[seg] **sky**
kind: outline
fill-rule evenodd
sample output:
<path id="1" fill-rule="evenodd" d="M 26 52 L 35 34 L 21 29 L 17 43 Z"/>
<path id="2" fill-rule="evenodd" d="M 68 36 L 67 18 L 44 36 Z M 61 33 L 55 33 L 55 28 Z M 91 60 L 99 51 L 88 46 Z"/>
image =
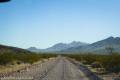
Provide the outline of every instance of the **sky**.
<path id="1" fill-rule="evenodd" d="M 11 2 L 5 3 L 0 3 L 0 44 L 18 47 L 23 48 L 27 48 L 33 46 L 39 48 L 46 48 L 60 42 L 67 43 L 74 41 L 79 41 L 88 43 L 92 43 L 106 38 L 112 36 L 116 37 L 120 37 L 120 0 L 11 0 Z"/>

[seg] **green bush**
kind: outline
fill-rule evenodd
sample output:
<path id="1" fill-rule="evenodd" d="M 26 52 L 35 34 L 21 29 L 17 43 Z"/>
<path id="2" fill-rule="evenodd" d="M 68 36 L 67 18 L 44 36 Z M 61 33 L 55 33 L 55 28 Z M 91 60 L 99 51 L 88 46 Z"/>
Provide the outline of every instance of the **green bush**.
<path id="1" fill-rule="evenodd" d="M 57 55 L 53 54 L 43 54 L 31 53 L 27 52 L 23 53 L 16 53 L 12 51 L 5 51 L 7 52 L 3 51 L 5 52 L 0 53 L 0 65 L 5 65 L 9 63 L 13 63 L 14 61 L 18 61 L 20 64 L 20 62 L 23 63 L 30 63 L 31 64 L 35 62 L 40 60 L 41 59 L 45 58 L 54 57 Z"/>
<path id="2" fill-rule="evenodd" d="M 120 72 L 120 54 L 115 53 L 107 55 L 106 53 L 106 55 L 94 54 L 89 54 L 83 53 L 85 54 L 73 54 L 65 55 L 65 56 L 73 58 L 85 64 L 87 64 L 91 65 L 93 63 L 98 62 L 101 66 L 101 67 L 105 68 L 108 72 L 113 72 L 117 73 Z"/>

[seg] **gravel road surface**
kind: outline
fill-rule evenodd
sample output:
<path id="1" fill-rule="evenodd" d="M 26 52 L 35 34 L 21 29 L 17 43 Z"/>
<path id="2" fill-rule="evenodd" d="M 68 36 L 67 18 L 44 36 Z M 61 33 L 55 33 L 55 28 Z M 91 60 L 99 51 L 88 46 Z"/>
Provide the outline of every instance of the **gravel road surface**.
<path id="1" fill-rule="evenodd" d="M 76 65 L 66 58 L 64 57 L 59 56 L 61 57 L 58 57 L 53 59 L 47 60 L 49 61 L 42 62 L 38 64 L 33 65 L 23 70 L 21 70 L 17 72 L 13 72 L 8 74 L 0 75 L 1 80 L 11 80 L 9 79 L 13 80 L 11 79 L 16 80 L 91 80 L 87 75 L 86 77 L 86 73 L 77 66 L 79 65 Z M 93 80 L 96 80 L 96 78 L 94 79 L 93 77 Z"/>

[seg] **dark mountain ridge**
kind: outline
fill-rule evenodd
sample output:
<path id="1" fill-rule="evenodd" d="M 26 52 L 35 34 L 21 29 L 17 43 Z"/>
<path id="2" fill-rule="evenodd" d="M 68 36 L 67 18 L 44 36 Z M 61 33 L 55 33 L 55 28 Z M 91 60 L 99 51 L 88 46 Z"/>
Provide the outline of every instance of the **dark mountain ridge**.
<path id="1" fill-rule="evenodd" d="M 114 49 L 115 52 L 120 52 L 120 38 L 118 37 L 109 37 L 109 38 L 102 40 L 96 42 L 85 46 L 82 46 L 70 48 L 62 51 L 60 52 L 99 52 L 97 53 L 101 52 L 105 53 L 106 52 L 106 48 L 109 47 L 115 48 Z"/>
<path id="2" fill-rule="evenodd" d="M 3 45 L 0 45 L 0 53 L 9 52 L 22 53 L 31 53 L 31 52 L 25 49 L 15 47 Z"/>

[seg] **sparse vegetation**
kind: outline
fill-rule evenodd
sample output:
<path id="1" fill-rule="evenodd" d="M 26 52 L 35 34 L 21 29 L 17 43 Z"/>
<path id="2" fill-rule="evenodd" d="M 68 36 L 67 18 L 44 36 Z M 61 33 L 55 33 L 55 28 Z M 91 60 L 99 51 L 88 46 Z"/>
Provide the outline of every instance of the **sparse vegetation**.
<path id="1" fill-rule="evenodd" d="M 0 65 L 13 64 L 15 61 L 17 64 L 24 63 L 30 63 L 31 64 L 44 58 L 47 58 L 57 56 L 53 54 L 43 54 L 29 53 L 23 53 L 15 54 L 17 53 L 6 52 L 8 53 L 0 54 Z"/>
<path id="2" fill-rule="evenodd" d="M 1 44 L 0 49 L 0 65 L 4 65 L 18 63 L 16 64 L 26 63 L 30 63 L 31 64 L 44 58 L 47 58 L 57 56 L 54 54 L 47 53 L 49 54 L 45 53 L 44 54 L 40 53 L 34 53 L 26 50 L 13 47 L 6 46 L 2 46 Z"/>
<path id="3" fill-rule="evenodd" d="M 97 63 L 96 65 L 98 65 L 99 64 L 101 68 L 104 68 L 107 72 L 112 73 L 110 72 L 119 73 L 120 71 L 120 54 L 116 53 L 114 53 L 107 55 L 94 54 L 88 53 L 90 54 L 69 54 L 65 56 L 67 56 L 75 59 L 82 62 L 83 64 L 92 65 L 94 62 L 94 64 Z"/>

